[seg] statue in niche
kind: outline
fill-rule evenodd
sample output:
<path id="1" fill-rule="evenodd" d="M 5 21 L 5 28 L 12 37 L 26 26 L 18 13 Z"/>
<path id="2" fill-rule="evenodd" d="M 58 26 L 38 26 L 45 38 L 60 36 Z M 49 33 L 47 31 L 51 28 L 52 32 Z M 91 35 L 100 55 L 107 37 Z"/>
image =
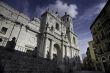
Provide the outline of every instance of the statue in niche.
<path id="1" fill-rule="evenodd" d="M 52 26 L 51 25 L 50 31 L 53 32 L 54 31 L 54 27 Z"/>
<path id="2" fill-rule="evenodd" d="M 53 60 L 56 64 L 57 63 L 57 59 L 58 59 L 56 54 L 53 54 Z"/>
<path id="3" fill-rule="evenodd" d="M 50 60 L 50 55 L 48 50 L 47 55 L 47 59 Z"/>
<path id="4" fill-rule="evenodd" d="M 37 45 L 33 51 L 33 55 L 32 53 L 33 57 L 37 57 L 39 54 L 38 48 Z"/>

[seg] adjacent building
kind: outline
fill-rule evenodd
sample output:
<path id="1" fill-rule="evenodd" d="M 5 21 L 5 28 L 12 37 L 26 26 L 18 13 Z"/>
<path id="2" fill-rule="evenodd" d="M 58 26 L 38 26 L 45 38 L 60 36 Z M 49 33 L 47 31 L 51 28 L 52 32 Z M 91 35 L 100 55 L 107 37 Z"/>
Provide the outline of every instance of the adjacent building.
<path id="1" fill-rule="evenodd" d="M 94 46 L 94 42 L 92 41 L 90 41 L 88 42 L 89 46 L 87 49 L 87 53 L 86 51 L 87 57 L 88 65 L 91 65 L 89 66 L 90 68 L 89 69 L 93 70 L 97 70 L 96 63 L 96 56 L 94 50 L 95 50 Z"/>
<path id="2" fill-rule="evenodd" d="M 83 69 L 85 70 L 89 70 L 96 71 L 97 69 L 96 63 L 97 64 L 95 51 L 94 44 L 94 42 L 93 41 L 89 41 L 88 43 L 89 45 L 89 47 L 88 47 L 86 52 L 86 56 L 83 60 Z"/>
<path id="3" fill-rule="evenodd" d="M 68 60 L 74 57 L 79 55 L 79 50 L 78 45 L 77 36 L 73 30 L 74 30 L 73 26 L 72 17 L 66 13 L 65 14 L 64 16 L 60 17 L 57 12 L 53 12 L 49 10 L 47 10 L 42 14 L 40 18 L 36 18 L 36 17 L 32 20 L 28 17 L 22 13 L 21 13 L 8 5 L 2 2 L 0 2 L 0 38 L 2 41 L 0 44 L 1 46 L 5 46 L 8 40 L 9 42 L 14 36 L 16 39 L 16 45 L 15 49 L 19 51 L 25 52 L 30 51 L 37 50 L 38 55 L 42 57 L 47 58 L 53 59 L 56 58 L 58 63 L 65 61 L 63 60 Z M 35 48 L 36 46 L 36 50 Z"/>
<path id="4" fill-rule="evenodd" d="M 98 59 L 99 62 L 103 71 L 108 72 L 110 67 L 110 1 L 108 0 L 107 4 L 105 6 L 101 12 L 93 23 L 90 28 L 93 38 L 94 44 L 95 49 L 96 47 L 96 52 Z"/>
<path id="5" fill-rule="evenodd" d="M 90 41 L 88 42 L 89 46 L 87 49 L 87 53 L 86 51 L 87 57 L 88 57 L 93 60 L 97 60 L 96 59 L 94 51 L 95 47 L 94 49 L 94 42 L 92 41 Z"/>

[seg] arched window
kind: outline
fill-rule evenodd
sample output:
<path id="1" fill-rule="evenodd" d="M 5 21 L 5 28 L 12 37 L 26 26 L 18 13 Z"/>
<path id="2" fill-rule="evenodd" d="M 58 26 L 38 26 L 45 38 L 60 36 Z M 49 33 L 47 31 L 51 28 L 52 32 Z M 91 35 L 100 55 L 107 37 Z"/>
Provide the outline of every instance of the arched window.
<path id="1" fill-rule="evenodd" d="M 56 23 L 56 29 L 59 30 L 59 25 L 60 24 Z"/>
<path id="2" fill-rule="evenodd" d="M 74 36 L 73 39 L 73 43 L 76 44 L 76 41 Z"/>
<path id="3" fill-rule="evenodd" d="M 61 57 L 61 52 L 59 44 L 54 44 L 53 53 L 53 61 L 57 63 L 58 63 Z"/>
<path id="4" fill-rule="evenodd" d="M 67 18 L 67 23 L 69 20 L 69 18 Z"/>

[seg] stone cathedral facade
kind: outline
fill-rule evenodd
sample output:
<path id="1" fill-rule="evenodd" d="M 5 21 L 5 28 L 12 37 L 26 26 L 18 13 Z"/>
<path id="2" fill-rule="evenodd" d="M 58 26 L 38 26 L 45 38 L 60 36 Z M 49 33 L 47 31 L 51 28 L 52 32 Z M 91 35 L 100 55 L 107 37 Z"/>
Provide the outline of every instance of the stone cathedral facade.
<path id="1" fill-rule="evenodd" d="M 55 59 L 53 58 L 57 57 L 57 61 L 59 62 L 63 61 L 63 60 L 65 57 L 72 58 L 79 55 L 79 51 L 78 44 L 77 36 L 73 30 L 74 30 L 73 26 L 72 17 L 66 13 L 65 14 L 65 15 L 61 17 L 56 13 L 52 12 L 48 10 L 43 13 L 40 18 L 36 18 L 36 16 L 32 21 L 30 18 L 23 14 L 13 8 L 2 2 L 0 2 L 0 38 L 2 41 L 1 43 L 0 41 L 0 46 L 6 46 L 7 41 L 10 41 L 14 36 L 16 39 L 16 46 L 15 48 L 16 50 L 24 52 L 31 51 L 35 50 L 35 46 L 37 48 L 37 52 L 39 56 L 46 58 L 49 57 L 51 59 Z"/>

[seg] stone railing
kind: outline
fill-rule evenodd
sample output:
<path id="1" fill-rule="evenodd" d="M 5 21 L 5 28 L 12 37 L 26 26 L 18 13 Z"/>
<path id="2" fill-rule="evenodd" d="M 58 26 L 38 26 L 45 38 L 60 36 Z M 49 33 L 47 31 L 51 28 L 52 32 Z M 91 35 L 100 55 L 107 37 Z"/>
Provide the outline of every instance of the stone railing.
<path id="1" fill-rule="evenodd" d="M 15 50 L 21 51 L 22 52 L 26 52 L 27 51 L 26 47 L 21 47 L 23 46 L 16 45 Z"/>

